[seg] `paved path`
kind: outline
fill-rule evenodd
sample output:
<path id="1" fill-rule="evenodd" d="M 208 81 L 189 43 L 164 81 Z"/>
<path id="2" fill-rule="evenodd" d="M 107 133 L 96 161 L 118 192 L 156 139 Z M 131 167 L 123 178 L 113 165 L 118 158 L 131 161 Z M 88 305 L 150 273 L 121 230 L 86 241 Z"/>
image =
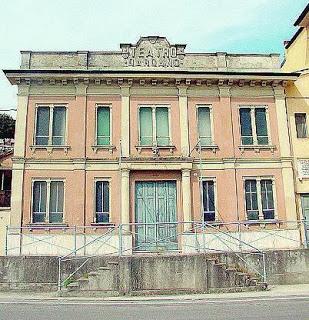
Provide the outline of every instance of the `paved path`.
<path id="1" fill-rule="evenodd" d="M 243 319 L 249 320 L 254 319 L 309 320 L 309 285 L 301 286 L 280 286 L 266 292 L 258 292 L 212 295 L 193 295 L 154 297 L 116 298 L 88 298 L 58 298 L 49 294 L 4 294 L 0 293 L 0 320 L 32 319 L 49 320 L 54 319 L 69 320 L 90 320 L 94 319 L 103 320 L 157 319 L 155 320 L 168 319 L 182 320 L 212 319 L 216 320 Z"/>

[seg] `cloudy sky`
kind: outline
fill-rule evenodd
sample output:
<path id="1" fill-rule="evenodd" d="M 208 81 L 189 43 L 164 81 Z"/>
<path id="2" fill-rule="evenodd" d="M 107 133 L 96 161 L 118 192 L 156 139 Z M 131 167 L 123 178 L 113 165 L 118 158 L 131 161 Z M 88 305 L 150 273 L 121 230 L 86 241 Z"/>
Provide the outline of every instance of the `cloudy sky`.
<path id="1" fill-rule="evenodd" d="M 294 21 L 304 8 L 309 0 L 155 0 L 149 1 L 143 0 L 0 0 L 0 69 L 19 68 L 19 50 L 118 50 L 121 42 L 135 43 L 140 36 L 153 35 L 166 36 L 171 43 L 187 43 L 187 52 L 209 52 L 213 51 L 240 52 L 277 52 L 283 54 L 283 41 L 291 38 L 296 29 L 293 25 Z M 16 108 L 16 88 L 12 87 L 1 72 L 0 77 L 0 109 Z"/>

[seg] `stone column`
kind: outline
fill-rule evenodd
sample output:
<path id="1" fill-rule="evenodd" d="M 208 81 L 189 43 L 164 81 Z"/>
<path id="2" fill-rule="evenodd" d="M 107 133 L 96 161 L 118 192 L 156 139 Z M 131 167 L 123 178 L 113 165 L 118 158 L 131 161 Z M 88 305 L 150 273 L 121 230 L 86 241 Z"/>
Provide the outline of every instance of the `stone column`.
<path id="1" fill-rule="evenodd" d="M 122 156 L 125 157 L 129 157 L 130 153 L 130 100 L 130 87 L 128 86 L 121 86 L 121 136 Z"/>
<path id="2" fill-rule="evenodd" d="M 190 152 L 189 141 L 189 137 L 188 116 L 188 108 L 187 87 L 185 86 L 180 86 L 182 87 L 178 87 L 178 92 L 180 119 L 180 130 L 181 146 L 181 150 L 182 154 L 184 157 L 188 157 Z"/>
<path id="3" fill-rule="evenodd" d="M 286 217 L 287 221 L 293 221 L 297 220 L 295 193 L 293 166 L 291 154 L 291 148 L 290 144 L 287 113 L 284 89 L 281 87 L 273 88 L 275 97 L 276 112 L 278 124 L 278 135 L 279 139 L 280 153 L 282 164 L 282 170 L 283 188 L 285 197 Z"/>
<path id="4" fill-rule="evenodd" d="M 129 173 L 130 171 L 126 169 L 122 169 L 121 174 L 121 222 L 122 224 L 126 224 L 130 223 L 130 217 L 129 213 L 130 203 L 130 196 L 129 177 Z M 129 229 L 127 226 L 124 228 Z"/>
<path id="5" fill-rule="evenodd" d="M 29 90 L 30 86 L 28 85 L 25 86 L 21 85 L 18 88 L 17 111 L 16 123 L 15 128 L 15 139 L 14 152 L 12 174 L 12 183 L 11 206 L 11 210 L 10 225 L 14 227 L 19 227 L 22 223 L 22 214 L 23 208 L 22 208 L 24 189 L 23 191 L 24 169 L 24 163 L 26 143 L 26 129 L 28 105 Z"/>
<path id="6" fill-rule="evenodd" d="M 182 192 L 183 218 L 185 222 L 191 221 L 192 220 L 191 209 L 191 189 L 190 170 L 188 169 L 183 169 L 182 172 Z M 184 227 L 184 231 L 188 230 L 191 228 L 191 224 L 185 224 Z"/>

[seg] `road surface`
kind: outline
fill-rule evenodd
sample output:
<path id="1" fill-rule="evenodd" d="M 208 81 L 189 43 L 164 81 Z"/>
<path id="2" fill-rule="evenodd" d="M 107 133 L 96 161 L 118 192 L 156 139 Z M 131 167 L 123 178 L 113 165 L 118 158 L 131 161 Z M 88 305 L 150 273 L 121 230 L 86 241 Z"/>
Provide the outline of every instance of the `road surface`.
<path id="1" fill-rule="evenodd" d="M 224 298 L 200 300 L 168 301 L 97 301 L 84 300 L 68 301 L 59 299 L 49 300 L 20 300 L 0 299 L 0 319 L 3 320 L 52 320 L 56 319 L 67 320 L 92 320 L 96 319 L 101 320 L 135 320 L 139 319 L 156 320 L 166 319 L 181 320 L 196 320 L 203 319 L 224 320 L 235 319 L 239 320 L 244 319 L 249 320 L 253 319 L 290 320 L 309 320 L 309 296 L 288 296 L 284 297 L 272 297 L 224 299 Z"/>

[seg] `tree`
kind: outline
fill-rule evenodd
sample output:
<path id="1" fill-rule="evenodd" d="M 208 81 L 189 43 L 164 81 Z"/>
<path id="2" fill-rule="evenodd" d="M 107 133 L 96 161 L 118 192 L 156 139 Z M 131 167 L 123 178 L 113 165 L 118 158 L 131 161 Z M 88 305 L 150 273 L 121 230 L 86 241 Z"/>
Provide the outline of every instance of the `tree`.
<path id="1" fill-rule="evenodd" d="M 3 113 L 1 114 L 0 115 L 0 139 L 9 138 L 14 138 L 15 126 L 15 120 L 10 115 Z"/>

